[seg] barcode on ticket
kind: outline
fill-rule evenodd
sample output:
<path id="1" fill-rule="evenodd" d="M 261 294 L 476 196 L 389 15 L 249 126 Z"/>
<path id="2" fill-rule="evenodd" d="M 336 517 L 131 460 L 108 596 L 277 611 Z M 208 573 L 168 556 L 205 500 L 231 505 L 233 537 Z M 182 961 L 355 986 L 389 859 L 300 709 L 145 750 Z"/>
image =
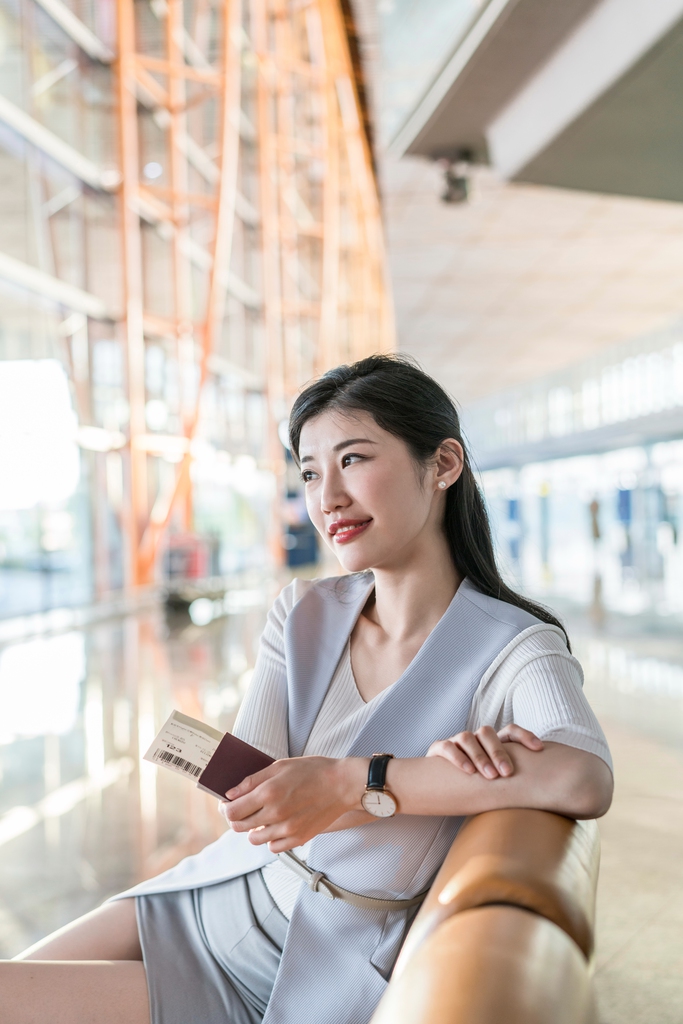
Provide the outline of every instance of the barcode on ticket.
<path id="1" fill-rule="evenodd" d="M 155 749 L 153 756 L 154 760 L 173 766 L 194 777 L 199 777 L 203 771 L 202 767 L 194 764 L 181 757 L 160 749 Z"/>

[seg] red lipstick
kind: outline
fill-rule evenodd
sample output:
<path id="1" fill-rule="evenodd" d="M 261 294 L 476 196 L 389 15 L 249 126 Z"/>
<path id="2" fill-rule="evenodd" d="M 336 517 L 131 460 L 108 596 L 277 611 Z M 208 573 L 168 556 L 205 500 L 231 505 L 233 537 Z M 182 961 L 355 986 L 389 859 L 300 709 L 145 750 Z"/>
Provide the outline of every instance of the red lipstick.
<path id="1" fill-rule="evenodd" d="M 336 543 L 346 543 L 354 539 L 362 533 L 371 523 L 371 519 L 364 520 L 356 519 L 340 519 L 331 523 L 328 528 L 328 532 L 334 539 Z"/>

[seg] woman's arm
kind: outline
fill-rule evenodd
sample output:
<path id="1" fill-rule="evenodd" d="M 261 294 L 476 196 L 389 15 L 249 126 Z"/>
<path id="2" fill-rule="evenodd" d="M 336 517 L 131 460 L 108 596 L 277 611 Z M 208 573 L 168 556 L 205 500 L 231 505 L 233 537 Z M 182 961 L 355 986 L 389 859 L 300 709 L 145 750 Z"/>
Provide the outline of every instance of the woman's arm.
<path id="1" fill-rule="evenodd" d="M 293 606 L 311 585 L 310 581 L 295 580 L 281 591 L 268 614 L 264 630 L 260 640 L 254 673 L 239 711 L 232 731 L 234 735 L 277 759 L 288 756 L 287 701 L 287 673 L 284 642 L 284 626 Z"/>
<path id="2" fill-rule="evenodd" d="M 462 816 L 499 808 L 516 807 L 543 809 L 578 818 L 591 818 L 604 814 L 611 803 L 612 775 L 606 764 L 595 755 L 560 743 L 545 743 L 543 751 L 531 751 L 518 744 L 506 745 L 515 770 L 511 776 L 489 780 L 478 774 L 467 774 L 441 756 L 393 760 L 388 764 L 387 785 L 397 798 L 400 813 L 417 815 Z M 267 843 L 276 854 L 304 843 L 331 827 L 350 827 L 373 819 L 362 811 L 360 801 L 366 784 L 369 759 L 304 757 L 279 761 L 248 779 L 229 792 L 230 804 L 225 811 L 235 831 L 250 832 L 250 841 L 256 845 Z"/>
<path id="3" fill-rule="evenodd" d="M 398 799 L 400 814 L 462 816 L 505 807 L 539 808 L 573 817 L 591 818 L 604 814 L 610 805 L 613 785 L 607 746 L 600 728 L 581 690 L 581 668 L 567 651 L 561 638 L 537 634 L 528 637 L 496 671 L 497 682 L 488 696 L 495 699 L 483 718 L 508 722 L 498 734 L 489 726 L 435 743 L 428 758 L 391 760 L 386 782 Z M 367 778 L 368 758 L 331 759 L 307 757 L 280 761 L 230 791 L 226 814 L 236 831 L 251 831 L 250 841 L 256 844 L 269 842 L 274 853 L 304 843 L 320 832 L 352 827 L 375 819 L 361 810 L 360 800 Z"/>
<path id="4" fill-rule="evenodd" d="M 513 761 L 509 755 L 509 744 L 518 743 L 533 751 L 543 751 L 543 742 L 533 733 L 512 723 L 497 732 L 491 727 L 483 727 L 475 733 L 467 731 L 446 740 L 438 741 L 431 745 L 427 756 L 441 756 L 467 774 L 478 773 L 485 778 L 490 779 L 512 775 L 514 771 Z M 338 831 L 378 820 L 365 811 L 354 810 L 347 812 L 324 831 L 331 832 Z"/>
<path id="5" fill-rule="evenodd" d="M 397 796 L 402 814 L 469 815 L 506 807 L 525 807 L 552 811 L 574 818 L 593 818 L 605 814 L 611 802 L 613 783 L 611 772 L 605 762 L 595 755 L 560 743 L 545 743 L 542 751 L 532 751 L 517 743 L 507 744 L 507 752 L 515 770 L 511 776 L 487 779 L 478 774 L 467 775 L 441 756 L 418 759 L 395 760 L 389 763 L 387 785 Z"/>

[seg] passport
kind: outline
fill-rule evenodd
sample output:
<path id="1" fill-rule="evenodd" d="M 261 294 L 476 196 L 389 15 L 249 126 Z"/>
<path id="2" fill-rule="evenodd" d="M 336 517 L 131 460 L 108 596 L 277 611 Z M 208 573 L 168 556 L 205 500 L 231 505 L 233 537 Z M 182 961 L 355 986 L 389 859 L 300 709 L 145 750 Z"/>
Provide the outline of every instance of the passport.
<path id="1" fill-rule="evenodd" d="M 210 726 L 174 710 L 145 754 L 144 759 L 195 780 L 197 787 L 225 800 L 225 793 L 246 778 L 273 763 L 274 759 L 257 748 L 228 733 L 224 734 Z"/>
<path id="2" fill-rule="evenodd" d="M 199 777 L 197 783 L 198 788 L 224 799 L 227 791 L 236 786 L 248 776 L 256 773 L 274 762 L 274 759 L 257 748 L 227 732 L 220 741 L 215 752 Z"/>

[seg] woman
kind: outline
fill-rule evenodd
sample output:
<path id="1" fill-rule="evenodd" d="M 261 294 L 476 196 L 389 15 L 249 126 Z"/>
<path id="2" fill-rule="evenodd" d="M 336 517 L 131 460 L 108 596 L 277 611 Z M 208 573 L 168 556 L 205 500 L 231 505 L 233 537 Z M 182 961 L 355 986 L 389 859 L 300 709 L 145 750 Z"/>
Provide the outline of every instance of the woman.
<path id="1" fill-rule="evenodd" d="M 581 673 L 556 618 L 507 588 L 496 568 L 484 504 L 469 465 L 454 405 L 438 384 L 406 360 L 378 355 L 331 371 L 304 390 L 294 405 L 290 423 L 291 450 L 301 469 L 310 519 L 349 575 L 326 580 L 293 582 L 279 596 L 267 621 L 253 682 L 235 727 L 236 733 L 278 760 L 228 793 L 223 809 L 231 828 L 217 843 L 43 941 L 14 962 L 0 965 L 0 1004 L 6 1024 L 37 1020 L 181 1024 L 365 1024 L 384 990 L 411 917 L 452 843 L 464 815 L 502 807 L 542 808 L 575 817 L 596 817 L 608 810 L 612 791 L 610 760 L 604 737 L 581 692 Z"/>

